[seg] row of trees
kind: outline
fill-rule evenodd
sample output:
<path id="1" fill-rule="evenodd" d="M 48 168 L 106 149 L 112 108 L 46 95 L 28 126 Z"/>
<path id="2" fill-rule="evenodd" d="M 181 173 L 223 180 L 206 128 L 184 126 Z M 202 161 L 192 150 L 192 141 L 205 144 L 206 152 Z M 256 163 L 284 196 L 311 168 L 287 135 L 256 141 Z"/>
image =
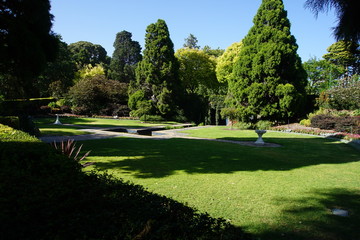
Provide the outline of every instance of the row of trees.
<path id="1" fill-rule="evenodd" d="M 65 97 L 75 113 L 88 114 L 127 114 L 127 106 L 134 116 L 154 115 L 169 119 L 185 119 L 197 122 L 208 121 L 209 113 L 214 112 L 217 120 L 221 109 L 222 116 L 247 122 L 262 119 L 281 120 L 293 117 L 303 108 L 307 94 L 319 94 L 325 89 L 340 83 L 347 86 L 356 79 L 359 67 L 358 45 L 347 41 L 341 41 L 330 47 L 329 52 L 322 60 L 313 59 L 302 65 L 301 60 L 297 53 L 297 46 L 295 37 L 291 35 L 289 22 L 282 0 L 264 0 L 253 20 L 254 25 L 243 40 L 230 46 L 226 51 L 219 49 L 212 49 L 206 46 L 201 49 L 195 36 L 191 34 L 185 41 L 184 48 L 175 51 L 166 22 L 161 20 L 149 25 L 146 30 L 144 50 L 141 54 L 140 44 L 132 39 L 132 34 L 126 31 L 118 32 L 114 44 L 115 51 L 110 59 L 102 46 L 88 42 L 82 41 L 68 45 L 62 41 L 60 36 L 50 32 L 52 16 L 48 14 L 41 20 L 48 23 L 42 33 L 47 33 L 51 40 L 33 51 L 44 51 L 42 61 L 37 61 L 38 67 L 28 58 L 21 58 L 11 45 L 6 42 L 11 42 L 11 33 L 16 26 L 11 24 L 16 17 L 10 0 L 4 2 L 9 5 L 1 12 L 6 23 L 0 32 L 4 41 L 1 51 L 14 61 L 1 60 L 0 95 L 10 98 L 45 96 Z M 34 72 L 30 75 L 27 67 L 23 67 L 25 59 Z M 23 9 L 23 16 L 33 17 L 29 9 Z M 49 5 L 44 4 L 43 10 L 49 10 Z M 330 79 L 324 80 L 323 76 L 328 76 L 330 71 Z M 346 48 L 346 51 L 339 51 L 339 48 Z M 54 49 L 58 49 L 56 57 L 54 53 Z"/>

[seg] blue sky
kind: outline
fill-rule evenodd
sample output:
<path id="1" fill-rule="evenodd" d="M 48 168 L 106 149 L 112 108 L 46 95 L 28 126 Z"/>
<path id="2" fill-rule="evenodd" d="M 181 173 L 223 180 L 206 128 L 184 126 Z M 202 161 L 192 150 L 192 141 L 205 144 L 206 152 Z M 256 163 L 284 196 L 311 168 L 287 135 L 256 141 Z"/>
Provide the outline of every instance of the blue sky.
<path id="1" fill-rule="evenodd" d="M 185 39 L 191 33 L 196 36 L 201 47 L 207 45 L 213 48 L 220 48 L 225 49 L 233 43 L 242 40 L 253 24 L 252 21 L 262 1 L 259 0 L 150 0 L 51 0 L 52 7 L 51 12 L 55 17 L 53 31 L 63 36 L 63 41 L 69 44 L 79 41 L 86 41 L 102 45 L 110 57 L 114 51 L 113 44 L 117 32 L 125 30 L 133 34 L 133 40 L 138 41 L 143 48 L 146 27 L 160 19 L 164 19 L 168 26 L 171 38 L 174 43 L 175 50 L 182 47 Z M 331 28 L 336 25 L 335 13 L 331 12 L 320 14 L 316 19 L 310 10 L 304 8 L 305 0 L 283 0 L 286 9 L 291 23 L 291 31 L 297 40 L 299 46 L 298 53 L 304 62 L 314 56 L 321 58 L 326 52 L 326 48 L 335 42 Z"/>

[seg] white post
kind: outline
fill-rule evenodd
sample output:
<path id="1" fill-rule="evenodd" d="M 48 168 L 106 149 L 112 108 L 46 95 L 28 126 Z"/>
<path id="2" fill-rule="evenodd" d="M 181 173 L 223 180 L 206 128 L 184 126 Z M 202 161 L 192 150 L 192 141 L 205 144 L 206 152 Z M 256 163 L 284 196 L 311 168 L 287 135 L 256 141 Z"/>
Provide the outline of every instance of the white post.
<path id="1" fill-rule="evenodd" d="M 56 114 L 56 121 L 53 123 L 56 125 L 62 125 L 62 124 L 59 120 L 59 116 L 60 115 Z"/>

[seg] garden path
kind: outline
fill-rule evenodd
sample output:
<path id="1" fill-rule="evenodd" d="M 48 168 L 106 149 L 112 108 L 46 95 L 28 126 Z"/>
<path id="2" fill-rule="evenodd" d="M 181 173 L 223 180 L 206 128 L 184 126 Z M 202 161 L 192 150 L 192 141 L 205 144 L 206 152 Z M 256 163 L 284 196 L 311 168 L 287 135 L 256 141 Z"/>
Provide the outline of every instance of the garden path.
<path id="1" fill-rule="evenodd" d="M 246 141 L 237 141 L 221 139 L 200 138 L 196 137 L 191 137 L 186 134 L 181 132 L 182 130 L 205 128 L 212 127 L 214 126 L 198 126 L 196 127 L 191 127 L 179 129 L 174 129 L 158 131 L 154 131 L 152 136 L 143 135 L 124 132 L 109 131 L 109 128 L 98 128 L 94 127 L 81 129 L 83 131 L 89 132 L 93 134 L 69 136 L 48 136 L 40 137 L 40 141 L 41 140 L 48 143 L 65 141 L 69 139 L 72 139 L 76 141 L 92 140 L 97 139 L 103 139 L 119 137 L 124 137 L 137 138 L 157 140 L 162 140 L 174 138 L 180 138 L 200 140 L 214 141 L 221 142 L 237 144 L 246 146 L 261 147 L 278 147 L 282 146 L 277 144 L 271 143 L 266 143 L 262 145 L 256 144 L 254 142 Z M 80 126 L 78 125 L 71 125 L 74 126 Z"/>

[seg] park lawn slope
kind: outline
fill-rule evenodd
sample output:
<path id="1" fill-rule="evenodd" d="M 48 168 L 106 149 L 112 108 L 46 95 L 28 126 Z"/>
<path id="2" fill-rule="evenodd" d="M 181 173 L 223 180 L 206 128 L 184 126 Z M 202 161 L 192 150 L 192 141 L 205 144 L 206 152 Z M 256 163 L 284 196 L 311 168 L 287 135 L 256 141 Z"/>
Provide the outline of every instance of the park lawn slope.
<path id="1" fill-rule="evenodd" d="M 84 146 L 93 152 L 89 160 L 97 163 L 94 168 L 142 185 L 150 190 L 188 204 L 215 217 L 221 217 L 255 235 L 262 239 L 360 239 L 360 233 L 356 230 L 360 219 L 360 161 L 359 152 L 347 145 L 337 141 L 310 136 L 273 132 L 269 132 L 264 135 L 264 140 L 282 145 L 278 148 L 247 147 L 236 144 L 202 140 L 186 139 L 152 140 L 124 138 L 85 141 Z M 245 141 L 256 141 L 256 134 L 252 131 L 232 131 L 222 127 L 183 131 L 197 137 Z M 330 214 L 333 208 L 347 209 L 351 213 L 347 219 Z"/>

